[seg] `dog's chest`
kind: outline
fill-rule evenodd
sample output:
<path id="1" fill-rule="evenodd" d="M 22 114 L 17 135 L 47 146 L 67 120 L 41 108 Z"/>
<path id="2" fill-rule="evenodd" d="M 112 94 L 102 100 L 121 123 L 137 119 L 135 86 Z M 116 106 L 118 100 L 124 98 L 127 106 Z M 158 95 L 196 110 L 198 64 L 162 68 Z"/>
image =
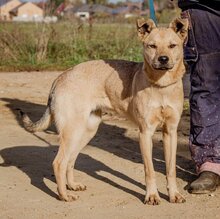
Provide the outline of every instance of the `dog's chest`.
<path id="1" fill-rule="evenodd" d="M 180 113 L 178 112 L 180 108 L 173 97 L 169 92 L 165 92 L 161 90 L 151 89 L 149 89 L 143 92 L 142 92 L 136 97 L 135 106 L 134 105 L 136 115 L 142 120 L 144 119 L 149 125 L 162 125 L 168 121 L 168 120 L 174 122 L 174 123 L 178 122 L 178 118 Z"/>
<path id="2" fill-rule="evenodd" d="M 174 118 L 175 113 L 171 103 L 170 103 L 169 99 L 163 97 L 162 99 L 162 97 L 158 99 L 150 98 L 149 101 L 145 104 L 145 108 L 146 112 L 144 116 L 146 119 L 150 124 L 154 124 L 163 125 L 168 119 L 172 119 L 173 116 Z"/>

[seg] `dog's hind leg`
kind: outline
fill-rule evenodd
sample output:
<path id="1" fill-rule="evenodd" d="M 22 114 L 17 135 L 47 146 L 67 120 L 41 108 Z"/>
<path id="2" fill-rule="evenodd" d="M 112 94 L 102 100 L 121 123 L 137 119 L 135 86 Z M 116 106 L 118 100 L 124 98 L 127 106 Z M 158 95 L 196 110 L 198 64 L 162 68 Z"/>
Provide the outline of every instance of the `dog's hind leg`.
<path id="1" fill-rule="evenodd" d="M 75 116 L 74 120 L 69 118 L 66 122 L 64 127 L 60 131 L 60 145 L 58 153 L 53 163 L 53 166 L 57 184 L 58 186 L 58 191 L 60 199 L 66 201 L 70 201 L 77 200 L 78 196 L 71 194 L 67 194 L 66 184 L 74 178 L 71 175 L 72 168 L 70 168 L 71 162 L 74 163 L 76 158 L 80 151 L 87 143 L 91 138 L 91 135 L 87 137 L 87 141 L 86 143 L 84 139 L 84 135 L 88 136 L 89 120 L 90 116 L 86 116 L 81 113 L 81 115 Z M 100 122 L 100 117 L 99 122 L 96 126 L 96 131 Z M 95 130 L 93 134 L 95 134 Z M 68 181 L 67 179 L 68 176 Z"/>
<path id="2" fill-rule="evenodd" d="M 60 144 L 58 152 L 53 162 L 53 167 L 58 189 L 59 198 L 62 200 L 67 201 L 72 201 L 77 199 L 78 197 L 75 195 L 67 195 L 66 184 L 67 183 L 66 178 L 66 174 L 68 162 L 70 158 L 70 156 L 76 149 L 79 142 L 80 141 L 79 136 L 79 134 L 81 138 L 82 133 L 78 133 L 83 131 L 78 129 L 80 128 L 78 127 L 73 131 L 72 132 L 72 127 L 65 126 L 65 127 L 60 133 Z"/>
<path id="3" fill-rule="evenodd" d="M 77 151 L 76 151 L 72 154 L 68 163 L 67 170 L 67 185 L 68 189 L 76 191 L 84 191 L 86 188 L 86 186 L 79 182 L 76 182 L 74 179 L 73 169 L 75 164 L 76 159 L 81 150 L 82 150 L 95 135 L 98 129 L 99 125 L 101 121 L 101 110 L 100 112 L 99 110 L 92 113 L 91 114 L 87 122 L 87 126 L 85 127 L 85 131 L 82 138 L 79 146 Z"/>
<path id="4" fill-rule="evenodd" d="M 66 118 L 63 113 L 62 118 L 62 120 L 61 119 L 57 121 L 57 125 L 60 133 L 59 135 L 60 139 L 60 144 L 58 152 L 53 162 L 53 167 L 58 189 L 59 198 L 62 200 L 67 201 L 72 201 L 78 198 L 76 195 L 68 195 L 67 192 L 66 186 L 67 182 L 66 177 L 66 173 L 69 160 L 72 154 L 73 154 L 77 151 L 78 151 L 79 144 L 83 134 L 84 130 L 85 123 L 84 118 L 81 118 L 82 116 L 77 117 L 77 115 L 73 116 L 70 120 L 70 118 Z M 61 124 L 62 121 L 62 125 Z"/>

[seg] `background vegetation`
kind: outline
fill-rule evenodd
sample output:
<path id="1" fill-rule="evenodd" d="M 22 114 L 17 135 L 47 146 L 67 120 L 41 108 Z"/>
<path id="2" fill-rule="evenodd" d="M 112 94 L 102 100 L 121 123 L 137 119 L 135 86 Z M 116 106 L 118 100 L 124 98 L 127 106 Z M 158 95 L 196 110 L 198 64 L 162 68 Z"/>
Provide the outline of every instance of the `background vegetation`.
<path id="1" fill-rule="evenodd" d="M 60 21 L 54 24 L 36 23 L 0 23 L 0 71 L 26 71 L 39 70 L 63 70 L 84 61 L 94 59 L 123 59 L 135 61 L 142 61 L 142 46 L 137 37 L 135 19 L 127 20 L 127 23 L 121 22 L 113 22 L 110 20 L 105 20 L 101 22 L 94 22 L 92 26 L 87 23 L 82 23 L 76 20 Z M 158 17 L 159 23 L 168 23 L 172 18 L 176 16 L 178 12 L 174 10 L 172 12 L 164 10 Z"/>
<path id="2" fill-rule="evenodd" d="M 0 70 L 4 71 L 9 70 L 15 71 L 24 70 L 54 70 L 52 69 L 60 70 L 64 69 L 84 61 L 94 59 L 124 59 L 137 61 L 141 61 L 141 49 L 140 42 L 138 42 L 135 27 L 135 25 L 123 24 L 95 24 L 92 28 L 87 25 L 76 25 L 69 22 L 62 22 L 55 24 L 42 24 L 10 23 L 0 24 Z"/>

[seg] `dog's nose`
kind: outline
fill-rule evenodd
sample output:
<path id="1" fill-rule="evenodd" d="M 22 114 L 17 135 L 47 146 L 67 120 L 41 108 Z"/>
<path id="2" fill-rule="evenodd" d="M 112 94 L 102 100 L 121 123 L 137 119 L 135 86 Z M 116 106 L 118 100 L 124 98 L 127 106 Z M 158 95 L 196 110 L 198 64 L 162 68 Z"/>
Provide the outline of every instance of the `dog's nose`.
<path id="1" fill-rule="evenodd" d="M 158 59 L 158 61 L 162 64 L 167 64 L 169 60 L 169 57 L 167 56 L 160 56 Z"/>

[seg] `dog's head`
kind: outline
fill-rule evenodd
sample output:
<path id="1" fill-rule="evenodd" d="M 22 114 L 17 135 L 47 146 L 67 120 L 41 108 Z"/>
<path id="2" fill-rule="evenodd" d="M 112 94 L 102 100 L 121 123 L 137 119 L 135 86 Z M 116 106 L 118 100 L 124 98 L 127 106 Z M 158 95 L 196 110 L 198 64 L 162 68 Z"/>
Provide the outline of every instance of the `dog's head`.
<path id="1" fill-rule="evenodd" d="M 179 62 L 183 60 L 183 44 L 186 39 L 187 35 L 188 25 L 188 20 L 178 18 L 171 22 L 168 28 L 162 27 L 158 29 L 152 19 L 146 20 L 142 18 L 137 21 L 137 28 L 139 37 L 143 43 L 144 49 L 144 59 L 152 69 L 161 72 L 167 71 L 173 69 Z"/>

